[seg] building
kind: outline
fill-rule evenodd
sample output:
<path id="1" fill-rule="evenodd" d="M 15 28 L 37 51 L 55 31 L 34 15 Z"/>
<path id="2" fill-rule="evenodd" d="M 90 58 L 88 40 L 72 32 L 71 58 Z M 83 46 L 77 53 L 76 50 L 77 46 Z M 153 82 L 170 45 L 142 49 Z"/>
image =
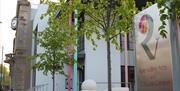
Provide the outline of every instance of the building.
<path id="1" fill-rule="evenodd" d="M 97 40 L 96 43 L 102 47 L 98 47 L 96 51 L 93 51 L 92 48 L 91 42 L 85 38 L 81 38 L 80 41 L 80 46 L 78 52 L 78 59 L 79 63 L 83 65 L 83 68 L 78 68 L 79 86 L 84 80 L 91 79 L 92 79 L 96 81 L 98 85 L 98 89 L 106 89 L 107 85 L 107 65 L 106 57 L 103 56 L 106 56 L 106 46 L 105 42 L 101 40 Z M 124 86 L 124 85 L 120 83 L 124 83 L 125 79 L 124 74 L 125 74 L 124 63 L 124 53 L 121 53 L 116 50 L 115 50 L 114 46 L 111 46 L 112 58 L 112 66 L 113 64 L 112 71 L 112 79 L 113 87 L 120 86 Z M 45 89 L 48 91 L 52 90 L 52 78 L 50 74 L 49 73 L 46 77 L 42 72 L 42 71 L 35 70 L 33 69 L 31 73 L 31 83 L 32 89 Z M 40 18 L 41 15 L 46 12 L 48 8 L 47 5 L 39 5 L 35 16 L 33 20 L 33 30 L 39 32 L 37 31 L 42 31 L 46 28 L 48 20 L 48 17 L 42 20 Z M 132 44 L 128 46 L 129 52 L 129 72 L 130 84 L 134 89 L 135 77 L 135 53 L 133 44 L 134 42 L 130 39 L 133 39 L 133 33 L 128 35 L 132 37 L 130 37 L 129 41 Z M 62 91 L 67 90 L 67 79 L 61 75 L 56 75 L 56 89 L 57 91 L 62 90 Z M 45 50 L 44 49 L 37 45 L 36 39 L 37 35 L 33 35 L 32 46 L 32 55 L 43 52 Z M 65 67 L 65 71 L 67 72 L 67 67 Z M 34 61 L 31 63 L 34 64 Z M 123 40 L 118 40 L 121 41 Z M 100 68 L 98 67 L 101 66 Z"/>
<path id="2" fill-rule="evenodd" d="M 177 26 L 176 21 L 171 20 L 169 24 L 167 20 L 166 30 L 168 33 L 168 38 L 164 39 L 160 38 L 158 31 L 158 26 L 160 23 L 157 6 L 155 4 L 150 7 L 136 15 L 137 21 L 135 21 L 135 30 L 133 34 L 129 34 L 129 41 L 130 43 L 128 47 L 129 51 L 128 50 L 129 58 L 129 82 L 132 82 L 132 88 L 136 91 L 174 91 L 178 91 L 179 85 L 179 60 L 179 39 L 178 41 L 179 35 L 179 31 Z M 93 52 L 91 42 L 84 38 L 79 40 L 81 41 L 79 51 L 78 57 L 81 65 L 82 63 L 83 67 L 78 69 L 79 84 L 83 81 L 88 79 L 92 79 L 96 81 L 98 90 L 106 89 L 107 85 L 107 79 L 106 52 L 106 47 L 105 42 L 100 40 L 96 40 L 97 45 L 102 47 L 98 47 L 96 51 Z M 124 86 L 121 82 L 124 82 L 124 53 L 120 53 L 111 45 L 112 59 L 112 79 L 113 87 Z M 33 29 L 37 31 L 43 31 L 48 21 L 48 16 L 43 20 L 39 20 L 42 13 L 46 12 L 48 7 L 45 5 L 39 5 L 34 21 Z M 52 87 L 52 82 L 51 75 L 46 76 L 45 77 L 41 71 L 36 71 L 34 75 L 36 78 L 34 81 L 36 86 L 42 86 L 42 88 L 48 88 L 50 91 Z M 63 91 L 67 90 L 67 83 L 64 77 L 57 75 L 56 82 L 56 91 L 62 90 Z M 32 49 L 34 54 L 42 52 L 45 50 L 41 48 L 35 43 L 35 39 L 33 43 L 34 48 Z M 141 31 L 139 25 L 142 21 L 147 23 L 147 25 L 143 25 L 149 28 L 149 32 L 145 33 Z M 137 40 L 133 40 L 135 34 L 138 35 Z M 136 51 L 134 48 L 134 42 L 136 42 Z M 178 30 L 171 32 L 168 30 Z M 66 66 L 64 71 L 67 71 Z M 146 40 L 144 44 L 143 40 Z M 148 40 L 145 39 L 147 36 Z M 118 40 L 122 42 L 123 42 L 122 40 Z"/>
<path id="3" fill-rule="evenodd" d="M 79 84 L 88 79 L 92 79 L 96 81 L 98 85 L 98 89 L 106 89 L 107 83 L 107 60 L 105 56 L 106 56 L 106 45 L 105 41 L 100 40 L 96 41 L 97 45 L 101 47 L 99 47 L 95 50 L 97 51 L 93 51 L 93 47 L 90 41 L 88 40 L 84 37 L 83 39 L 80 39 L 81 41 L 78 52 L 78 60 L 81 65 L 82 63 L 83 68 L 78 67 L 78 74 Z M 117 86 L 121 86 L 121 59 L 120 52 L 116 50 L 114 46 L 111 47 L 112 57 L 112 66 L 113 64 L 112 71 L 112 79 L 113 87 Z M 42 20 L 40 18 L 41 15 L 47 11 L 47 5 L 39 5 L 36 15 L 34 19 L 33 28 L 33 30 L 38 31 L 43 31 L 47 25 L 48 19 L 48 17 Z M 50 73 L 48 76 L 42 75 L 44 74 L 40 71 L 38 71 L 36 70 L 35 74 L 34 74 L 36 78 L 35 83 L 36 86 L 40 86 L 41 85 L 46 86 L 43 88 L 48 88 L 48 91 L 50 91 L 52 88 L 52 79 Z M 60 75 L 56 75 L 56 90 L 59 91 L 59 90 L 63 91 L 67 90 L 67 82 L 66 78 Z M 36 44 L 36 40 L 35 42 L 36 37 L 34 37 L 33 44 L 34 49 L 33 47 L 32 49 L 34 54 L 43 52 L 44 50 Z M 67 67 L 65 67 L 65 72 L 67 72 Z"/>

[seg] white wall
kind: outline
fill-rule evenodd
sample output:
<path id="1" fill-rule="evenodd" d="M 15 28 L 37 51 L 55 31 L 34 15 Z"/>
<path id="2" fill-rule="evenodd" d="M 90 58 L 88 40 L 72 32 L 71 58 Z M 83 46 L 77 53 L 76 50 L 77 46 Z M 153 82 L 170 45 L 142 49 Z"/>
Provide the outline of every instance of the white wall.
<path id="1" fill-rule="evenodd" d="M 135 47 L 133 51 L 128 51 L 128 65 L 131 66 L 135 66 L 135 57 L 136 59 L 135 51 Z M 124 52 L 122 52 L 121 55 L 121 65 L 125 65 L 125 61 Z"/>
<path id="2" fill-rule="evenodd" d="M 96 81 L 96 82 L 106 82 L 106 84 L 99 84 L 97 83 L 97 89 L 103 89 L 107 88 L 107 51 L 106 42 L 103 40 L 96 40 L 96 42 L 98 46 L 96 49 L 96 51 L 93 51 L 93 47 L 91 43 L 91 41 L 90 41 L 85 38 L 85 55 L 86 53 L 85 62 L 85 80 L 90 79 L 92 79 Z M 120 66 L 121 66 L 120 59 L 120 52 L 115 49 L 114 45 L 111 44 L 111 52 L 112 68 L 112 82 L 121 82 L 121 77 L 120 73 L 121 75 Z M 117 85 L 120 86 L 120 85 L 121 84 Z"/>

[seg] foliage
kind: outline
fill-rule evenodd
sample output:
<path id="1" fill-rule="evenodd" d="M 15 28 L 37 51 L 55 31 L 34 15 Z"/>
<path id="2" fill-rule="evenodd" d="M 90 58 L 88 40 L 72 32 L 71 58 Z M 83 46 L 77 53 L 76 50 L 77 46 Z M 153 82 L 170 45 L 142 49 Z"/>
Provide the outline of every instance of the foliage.
<path id="1" fill-rule="evenodd" d="M 117 45 L 117 42 L 115 42 L 116 38 L 115 36 L 114 38 L 113 36 L 121 32 L 125 33 L 131 31 L 132 25 L 132 21 L 133 17 L 136 13 L 137 9 L 136 9 L 134 0 L 133 1 L 123 0 L 120 3 L 119 0 L 114 0 L 114 2 L 112 2 L 112 4 L 109 21 L 109 26 L 107 25 L 108 21 L 107 16 L 107 10 L 110 4 L 109 0 L 102 0 L 96 1 L 98 0 L 87 1 L 83 3 L 81 3 L 81 0 L 73 0 L 71 5 L 67 5 L 69 4 L 63 0 L 60 0 L 59 3 L 55 3 L 50 1 L 45 1 L 43 2 L 49 5 L 49 7 L 48 12 L 44 15 L 48 15 L 50 17 L 55 15 L 51 15 L 57 10 L 61 10 L 61 16 L 57 18 L 59 19 L 53 20 L 54 23 L 59 24 L 55 27 L 63 27 L 63 29 L 72 31 L 74 32 L 72 28 L 70 30 L 70 26 L 68 24 L 68 18 L 69 12 L 73 12 L 73 10 L 77 9 L 79 13 L 78 17 L 83 11 L 84 13 L 86 18 L 84 22 L 81 25 L 80 31 L 79 32 L 73 34 L 77 34 L 79 35 L 75 37 L 77 37 L 81 36 L 85 34 L 87 38 L 87 39 L 91 40 L 93 45 L 97 46 L 94 41 L 93 33 L 94 34 L 96 34 L 96 39 L 103 39 L 107 40 L 107 38 L 113 37 L 113 44 Z M 59 23 L 54 22 L 57 20 Z"/>
<path id="2" fill-rule="evenodd" d="M 95 44 L 93 40 L 93 34 L 96 34 L 96 39 L 105 39 L 107 42 L 108 38 L 113 38 L 111 42 L 116 45 L 116 49 L 117 48 L 119 47 L 117 41 L 117 35 L 116 37 L 112 37 L 119 33 L 126 33 L 131 31 L 132 25 L 133 24 L 132 21 L 133 17 L 136 13 L 135 3 L 133 0 L 131 1 L 123 0 L 120 2 L 117 0 L 115 0 L 112 4 L 111 8 L 107 5 L 111 5 L 110 4 L 109 0 L 99 0 L 99 2 L 89 2 L 89 5 L 84 4 L 84 6 L 85 16 L 87 17 L 84 23 L 83 24 L 83 28 L 80 30 L 84 31 L 84 34 L 86 34 L 87 39 L 91 39 L 92 40 L 92 44 Z M 108 12 L 109 7 L 111 10 Z M 108 16 L 109 14 L 109 18 Z"/>
<path id="3" fill-rule="evenodd" d="M 163 39 L 164 38 L 168 37 L 166 36 L 167 32 L 165 29 L 166 24 L 165 20 L 167 20 L 171 18 L 175 17 L 179 18 L 180 16 L 180 0 L 156 0 L 156 1 L 158 5 L 159 10 L 160 9 L 159 13 L 160 11 L 160 19 L 162 23 L 163 24 L 159 27 L 160 35 L 162 35 Z M 167 12 L 169 13 L 164 13 Z M 179 20 L 178 22 L 180 22 Z"/>
<path id="4" fill-rule="evenodd" d="M 37 68 L 39 70 L 43 70 L 44 74 L 48 75 L 47 74 L 49 71 L 52 75 L 54 71 L 59 73 L 65 75 L 64 70 L 64 64 L 70 64 L 71 62 L 68 56 L 68 49 L 67 49 L 70 44 L 71 42 L 72 44 L 72 36 L 69 32 L 69 31 L 64 30 L 63 33 L 60 29 L 58 25 L 59 25 L 59 22 L 55 21 L 51 21 L 56 19 L 54 18 L 56 17 L 49 17 L 49 22 L 48 27 L 44 30 L 46 31 L 38 32 L 38 42 L 41 47 L 45 48 L 45 51 L 34 56 L 34 58 L 38 58 L 40 59 L 34 66 L 34 68 Z M 55 23 L 52 23 L 53 22 Z"/>
<path id="5" fill-rule="evenodd" d="M 53 66 L 55 63 L 58 68 L 57 67 L 56 71 L 62 74 L 64 74 L 63 68 L 63 64 L 66 63 L 72 63 L 68 56 L 68 50 L 67 48 L 72 45 L 77 46 L 76 42 L 74 41 L 77 39 L 81 36 L 86 35 L 86 38 L 92 41 L 92 43 L 96 48 L 97 46 L 93 37 L 95 33 L 96 35 L 96 39 L 101 40 L 99 39 L 107 40 L 108 38 L 112 38 L 111 42 L 115 45 L 117 49 L 121 49 L 118 45 L 117 37 L 116 35 L 120 33 L 124 34 L 131 31 L 132 25 L 132 19 L 136 12 L 135 2 L 134 1 L 122 0 L 121 3 L 117 0 L 115 0 L 111 3 L 111 7 L 110 4 L 109 0 L 99 0 L 98 2 L 95 0 L 89 1 L 82 3 L 81 0 L 72 0 L 71 5 L 63 0 L 59 0 L 59 3 L 55 3 L 47 0 L 48 1 L 44 0 L 41 2 L 48 4 L 49 7 L 47 13 L 46 13 L 40 18 L 44 18 L 46 16 L 50 17 L 49 18 L 48 25 L 46 29 L 42 32 L 38 33 L 40 35 L 38 36 L 40 46 L 46 49 L 44 53 L 41 53 L 34 56 L 36 58 L 40 58 L 40 61 L 37 62 L 34 67 L 38 69 L 43 71 L 46 75 L 48 71 L 49 72 L 53 73 Z M 86 19 L 83 22 L 73 26 L 69 26 L 69 14 L 74 12 L 75 9 L 78 10 L 78 15 L 76 16 L 80 18 L 80 15 L 83 11 Z M 74 26 L 81 26 L 80 31 L 74 31 Z M 111 9 L 109 13 L 109 17 L 107 17 L 107 8 Z M 60 16 L 57 16 L 57 11 L 60 10 Z"/>
<path id="6" fill-rule="evenodd" d="M 0 65 L 0 69 L 2 69 L 2 70 L 0 70 L 0 73 L 2 73 L 3 74 L 3 79 L 2 80 L 3 85 L 10 85 L 10 76 L 9 76 L 9 72 L 8 69 L 4 66 L 2 64 Z M 1 72 L 2 71 L 2 72 Z M 0 79 L 1 80 L 1 79 Z"/>

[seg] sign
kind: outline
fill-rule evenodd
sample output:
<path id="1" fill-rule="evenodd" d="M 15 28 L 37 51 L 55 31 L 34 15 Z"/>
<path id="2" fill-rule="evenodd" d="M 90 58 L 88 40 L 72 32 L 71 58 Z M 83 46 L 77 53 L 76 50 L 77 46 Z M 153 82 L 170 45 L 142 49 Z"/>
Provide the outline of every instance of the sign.
<path id="1" fill-rule="evenodd" d="M 137 59 L 136 57 L 137 75 L 137 91 L 172 91 L 172 67 L 171 52 L 170 39 L 169 32 L 169 28 L 168 21 L 166 28 L 165 28 L 168 33 L 167 38 L 165 39 L 161 38 L 160 33 L 159 35 L 158 29 L 161 24 L 159 15 L 159 11 L 156 4 L 152 6 L 139 13 L 134 17 L 136 38 L 136 53 Z"/>

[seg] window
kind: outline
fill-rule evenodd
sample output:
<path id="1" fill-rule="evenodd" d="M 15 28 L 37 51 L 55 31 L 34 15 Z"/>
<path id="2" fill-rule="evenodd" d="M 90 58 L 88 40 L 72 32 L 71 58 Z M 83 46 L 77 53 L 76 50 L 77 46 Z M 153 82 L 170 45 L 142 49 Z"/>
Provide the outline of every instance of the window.
<path id="1" fill-rule="evenodd" d="M 134 89 L 135 75 L 135 71 L 134 66 L 128 66 L 128 76 L 129 86 L 133 88 L 130 89 Z M 121 84 L 122 82 L 121 86 L 124 87 L 125 87 L 125 66 L 123 66 L 125 65 L 121 66 Z"/>
<path id="2" fill-rule="evenodd" d="M 80 36 L 82 37 L 79 37 L 78 44 L 79 44 L 78 48 L 78 52 L 80 52 L 84 50 L 84 36 Z M 78 19 L 79 25 L 78 30 L 81 31 L 82 24 L 84 21 L 84 12 L 83 10 L 80 14 L 80 18 L 79 16 Z"/>
<path id="3" fill-rule="evenodd" d="M 81 91 L 81 86 L 85 78 L 84 72 L 85 74 L 84 70 L 85 72 L 84 68 L 84 64 L 83 63 L 83 67 L 82 64 L 80 64 L 82 67 L 78 67 L 78 79 L 79 87 L 79 91 Z M 83 59 L 82 61 L 84 61 Z"/>
<path id="4" fill-rule="evenodd" d="M 80 52 L 84 50 L 84 36 L 83 36 L 79 38 L 78 43 L 79 44 L 78 48 L 78 52 Z"/>
<path id="5" fill-rule="evenodd" d="M 37 53 L 37 37 L 38 27 L 38 25 L 34 31 L 34 55 L 38 54 Z"/>

